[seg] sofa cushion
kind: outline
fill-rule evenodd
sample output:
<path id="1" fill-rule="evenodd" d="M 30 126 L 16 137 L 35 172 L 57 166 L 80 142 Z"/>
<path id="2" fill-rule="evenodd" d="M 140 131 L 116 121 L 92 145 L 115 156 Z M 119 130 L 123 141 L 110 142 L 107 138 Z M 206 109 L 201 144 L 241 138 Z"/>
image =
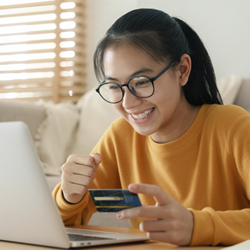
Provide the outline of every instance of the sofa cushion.
<path id="1" fill-rule="evenodd" d="M 112 105 L 106 102 L 96 93 L 95 89 L 91 89 L 78 101 L 77 105 L 80 111 L 79 123 L 77 131 L 75 135 L 76 136 L 74 142 L 72 146 L 71 153 L 78 154 L 90 154 L 90 153 L 97 142 L 98 142 L 102 135 L 113 121 L 120 117 L 119 113 L 116 111 Z"/>
<path id="2" fill-rule="evenodd" d="M 45 119 L 46 117 L 46 111 L 45 107 L 29 102 L 21 101 L 5 100 L 1 100 L 0 103 L 0 122 L 18 121 L 22 121 L 26 123 L 29 128 L 30 131 L 33 138 L 34 139 L 38 128 Z"/>
<path id="3" fill-rule="evenodd" d="M 243 81 L 244 80 L 240 77 L 233 75 L 227 77 L 221 78 L 218 81 L 218 88 L 220 92 L 224 104 L 233 104 L 235 100 L 240 88 Z"/>
<path id="4" fill-rule="evenodd" d="M 45 107 L 47 116 L 43 123 L 39 128 L 35 136 L 35 143 L 38 153 L 43 164 L 45 173 L 48 175 L 61 175 L 61 166 L 66 160 L 69 154 L 68 150 L 72 142 L 73 136 L 76 130 L 77 125 L 79 116 L 79 113 L 76 105 L 69 103 L 64 103 L 56 104 L 49 102 L 40 101 L 41 106 Z"/>
<path id="5" fill-rule="evenodd" d="M 250 79 L 245 79 L 242 83 L 242 84 L 236 97 L 234 104 L 242 107 L 248 111 L 250 114 Z"/>

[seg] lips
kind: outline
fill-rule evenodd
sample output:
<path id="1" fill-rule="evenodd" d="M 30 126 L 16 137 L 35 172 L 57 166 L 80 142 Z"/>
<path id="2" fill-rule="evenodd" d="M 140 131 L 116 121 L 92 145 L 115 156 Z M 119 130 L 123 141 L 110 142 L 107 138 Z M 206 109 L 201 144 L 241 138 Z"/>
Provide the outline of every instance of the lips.
<path id="1" fill-rule="evenodd" d="M 154 109 L 155 108 L 150 108 L 152 109 L 147 110 L 142 113 L 138 114 L 131 114 L 132 117 L 137 120 L 146 118 L 149 114 L 151 114 Z"/>

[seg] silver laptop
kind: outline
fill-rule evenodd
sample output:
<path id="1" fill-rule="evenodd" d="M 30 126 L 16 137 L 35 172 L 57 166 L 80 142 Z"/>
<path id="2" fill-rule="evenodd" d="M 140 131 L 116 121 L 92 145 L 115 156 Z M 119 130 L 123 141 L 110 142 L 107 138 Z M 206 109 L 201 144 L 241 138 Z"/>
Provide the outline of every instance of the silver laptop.
<path id="1" fill-rule="evenodd" d="M 49 189 L 43 170 L 27 125 L 21 122 L 4 122 L 0 124 L 0 226 L 0 240 L 7 241 L 62 248 L 79 247 L 87 247 L 91 246 L 143 241 L 148 239 L 144 236 L 88 230 L 65 228 Z"/>

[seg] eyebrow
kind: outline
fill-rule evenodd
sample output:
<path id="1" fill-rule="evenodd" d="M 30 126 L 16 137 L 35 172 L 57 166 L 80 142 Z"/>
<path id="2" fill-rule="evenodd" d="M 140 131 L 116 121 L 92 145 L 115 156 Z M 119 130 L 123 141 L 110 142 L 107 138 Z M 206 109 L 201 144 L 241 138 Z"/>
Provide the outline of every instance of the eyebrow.
<path id="1" fill-rule="evenodd" d="M 141 74 L 146 73 L 154 72 L 154 70 L 147 68 L 143 68 L 139 70 L 134 72 L 134 73 L 130 75 L 130 79 Z M 118 79 L 106 76 L 104 77 L 105 81 L 107 80 L 118 81 Z"/>

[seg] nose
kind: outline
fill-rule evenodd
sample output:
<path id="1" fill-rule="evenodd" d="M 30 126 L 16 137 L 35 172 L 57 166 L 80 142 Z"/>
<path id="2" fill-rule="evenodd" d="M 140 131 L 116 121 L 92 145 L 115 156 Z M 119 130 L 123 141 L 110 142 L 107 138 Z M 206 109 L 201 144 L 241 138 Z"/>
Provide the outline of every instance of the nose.
<path id="1" fill-rule="evenodd" d="M 122 101 L 122 105 L 125 110 L 128 110 L 140 105 L 142 103 L 142 99 L 134 95 L 130 92 L 128 88 L 124 87 L 126 88 L 123 88 L 124 92 L 124 96 Z"/>

